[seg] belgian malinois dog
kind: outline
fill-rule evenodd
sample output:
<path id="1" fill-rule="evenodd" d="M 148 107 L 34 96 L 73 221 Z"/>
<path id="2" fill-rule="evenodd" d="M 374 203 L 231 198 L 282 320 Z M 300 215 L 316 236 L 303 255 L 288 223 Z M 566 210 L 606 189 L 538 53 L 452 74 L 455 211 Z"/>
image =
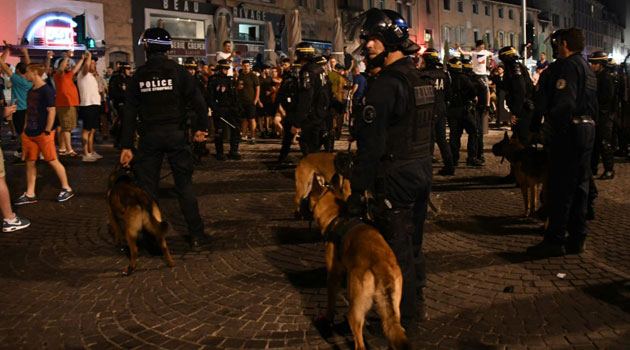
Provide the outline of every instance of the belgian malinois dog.
<path id="1" fill-rule="evenodd" d="M 296 193 L 294 201 L 294 213 L 296 217 L 300 217 L 302 212 L 302 201 L 308 197 L 312 186 L 312 182 L 315 174 L 321 175 L 328 183 L 336 173 L 335 165 L 334 163 L 336 154 L 320 152 L 318 153 L 312 153 L 304 157 L 300 162 L 295 171 L 295 177 Z M 348 179 L 343 179 L 343 187 L 344 201 L 351 194 L 350 183 Z"/>
<path id="2" fill-rule="evenodd" d="M 161 213 L 157 204 L 152 198 L 149 193 L 134 184 L 133 175 L 129 169 L 119 165 L 109 176 L 107 195 L 107 205 L 110 224 L 118 246 L 122 247 L 123 230 L 130 253 L 130 263 L 123 271 L 123 275 L 130 275 L 136 270 L 138 250 L 136 241 L 139 233 L 143 230 L 152 234 L 161 246 L 167 264 L 170 268 L 175 265 L 166 242 L 165 237 L 168 227 L 168 223 L 162 220 Z"/>
<path id="3" fill-rule="evenodd" d="M 366 314 L 374 304 L 382 322 L 384 332 L 392 350 L 410 349 L 410 345 L 405 331 L 400 322 L 400 305 L 402 289 L 402 275 L 394 253 L 376 228 L 357 220 L 338 241 L 326 239 L 325 250 L 328 295 L 327 312 L 323 318 L 331 324 L 334 318 L 336 299 L 339 285 L 343 277 L 343 273 L 347 272 L 347 287 L 350 304 L 348 315 L 348 321 L 353 335 L 356 350 L 364 350 L 363 329 Z M 314 175 L 308 204 L 313 212 L 314 219 L 319 226 L 323 235 L 327 237 L 329 225 L 338 226 L 340 214 L 345 205 L 342 188 L 343 184 L 339 176 L 335 175 L 328 186 L 323 176 Z"/>
<path id="4" fill-rule="evenodd" d="M 546 202 L 547 188 L 548 164 L 548 159 L 544 151 L 532 148 L 527 148 L 520 143 L 517 138 L 510 138 L 506 130 L 503 140 L 494 145 L 492 149 L 494 155 L 498 157 L 503 157 L 509 161 L 511 165 L 516 179 L 520 187 L 524 202 L 524 217 L 533 216 L 537 208 L 538 189 L 542 188 L 542 194 L 543 202 Z"/>

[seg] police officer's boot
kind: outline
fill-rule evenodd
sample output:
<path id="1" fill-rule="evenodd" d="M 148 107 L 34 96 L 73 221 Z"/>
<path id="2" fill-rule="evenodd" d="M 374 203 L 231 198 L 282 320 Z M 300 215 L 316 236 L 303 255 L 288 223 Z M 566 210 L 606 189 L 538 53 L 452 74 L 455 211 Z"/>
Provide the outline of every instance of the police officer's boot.
<path id="1" fill-rule="evenodd" d="M 241 160 L 242 158 L 238 151 L 240 139 L 238 131 L 234 131 L 231 133 L 230 146 L 230 151 L 228 155 L 228 158 L 232 160 Z"/>
<path id="2" fill-rule="evenodd" d="M 614 170 L 607 170 L 609 171 L 605 171 L 599 178 L 601 180 L 608 180 L 613 179 L 615 174 Z"/>
<path id="3" fill-rule="evenodd" d="M 441 176 L 453 176 L 455 173 L 455 168 L 453 167 L 448 167 L 446 166 L 439 170 L 437 174 Z"/>

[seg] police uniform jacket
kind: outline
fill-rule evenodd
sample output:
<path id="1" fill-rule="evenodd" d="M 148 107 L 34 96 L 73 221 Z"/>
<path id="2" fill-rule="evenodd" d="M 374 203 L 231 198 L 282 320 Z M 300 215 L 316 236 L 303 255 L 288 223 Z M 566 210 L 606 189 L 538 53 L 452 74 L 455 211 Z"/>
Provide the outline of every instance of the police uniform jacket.
<path id="1" fill-rule="evenodd" d="M 450 72 L 452 94 L 452 98 L 450 106 L 455 108 L 460 107 L 465 107 L 474 100 L 476 94 L 473 83 L 470 78 L 463 73 L 459 72 Z"/>
<path id="2" fill-rule="evenodd" d="M 325 130 L 327 126 L 326 122 L 330 113 L 330 105 L 332 101 L 332 95 L 331 84 L 326 73 L 321 64 L 315 62 L 311 62 L 304 65 L 300 71 L 299 81 L 298 100 L 294 122 L 296 127 L 302 128 L 317 127 Z"/>
<path id="3" fill-rule="evenodd" d="M 559 60 L 557 60 L 549 64 L 549 65 L 540 75 L 537 84 L 534 89 L 533 98 L 534 105 L 535 107 L 533 117 L 530 126 L 531 131 L 538 132 L 541 126 L 543 117 L 547 114 L 551 104 L 550 97 L 553 93 L 555 88 L 555 70 L 558 64 Z"/>
<path id="4" fill-rule="evenodd" d="M 609 117 L 614 110 L 614 106 L 616 99 L 614 82 L 612 77 L 610 73 L 606 68 L 596 73 L 597 81 L 597 99 L 599 106 L 599 117 Z"/>
<path id="5" fill-rule="evenodd" d="M 208 104 L 213 112 L 222 117 L 227 117 L 229 113 L 235 113 L 234 109 L 237 105 L 237 98 L 235 88 L 235 81 L 233 77 L 225 75 L 220 72 L 210 77 L 208 83 L 207 90 Z"/>
<path id="6" fill-rule="evenodd" d="M 127 149 L 132 148 L 137 125 L 138 116 L 146 131 L 156 126 L 172 127 L 173 131 L 184 129 L 185 121 L 186 106 L 189 102 L 195 112 L 196 120 L 192 123 L 196 128 L 192 131 L 207 130 L 209 126 L 206 103 L 195 79 L 188 73 L 184 67 L 162 55 L 154 55 L 149 58 L 144 66 L 139 68 L 131 79 L 127 87 L 126 100 L 121 136 L 121 147 Z"/>
<path id="7" fill-rule="evenodd" d="M 358 149 L 354 161 L 354 165 L 350 180 L 352 191 L 360 193 L 368 189 L 374 189 L 376 176 L 383 176 L 384 168 L 395 168 L 399 165 L 417 161 L 430 156 L 430 144 L 431 122 L 434 112 L 434 98 L 433 85 L 415 68 L 412 59 L 405 57 L 383 68 L 377 77 L 367 85 L 365 104 L 361 114 L 356 119 L 356 136 Z M 412 202 L 417 184 L 415 176 L 408 176 L 405 180 L 397 183 L 401 190 L 409 195 Z M 390 175 L 397 172 L 394 170 Z"/>
<path id="8" fill-rule="evenodd" d="M 294 121 L 296 111 L 298 90 L 298 78 L 296 72 L 292 71 L 283 72 L 282 81 L 277 94 L 276 99 L 276 103 L 282 106 L 282 107 L 286 113 L 286 120 L 293 123 Z"/>
<path id="9" fill-rule="evenodd" d="M 551 104 L 548 115 L 550 121 L 553 128 L 556 132 L 561 132 L 566 131 L 573 119 L 584 117 L 591 118 L 595 117 L 598 110 L 597 94 L 597 80 L 594 73 L 580 53 L 575 53 L 569 57 L 558 62 L 557 66 L 554 70 L 553 87 L 550 98 Z"/>
<path id="10" fill-rule="evenodd" d="M 504 76 L 502 80 L 497 79 L 493 79 L 497 87 L 506 91 L 506 96 L 505 100 L 511 114 L 519 116 L 522 114 L 526 105 L 526 100 L 531 97 L 527 79 L 529 79 L 528 73 L 525 67 L 519 62 L 508 62 L 505 66 Z"/>
<path id="11" fill-rule="evenodd" d="M 127 77 L 117 72 L 110 78 L 108 90 L 109 96 L 111 101 L 116 105 L 120 104 L 125 103 L 126 90 L 122 88 L 124 86 L 128 89 L 131 77 Z"/>
<path id="12" fill-rule="evenodd" d="M 449 76 L 444 70 L 436 67 L 428 67 L 420 71 L 423 76 L 429 79 L 434 87 L 435 95 L 435 115 L 445 115 L 447 111 L 447 101 L 450 101 L 452 97 L 451 85 Z"/>

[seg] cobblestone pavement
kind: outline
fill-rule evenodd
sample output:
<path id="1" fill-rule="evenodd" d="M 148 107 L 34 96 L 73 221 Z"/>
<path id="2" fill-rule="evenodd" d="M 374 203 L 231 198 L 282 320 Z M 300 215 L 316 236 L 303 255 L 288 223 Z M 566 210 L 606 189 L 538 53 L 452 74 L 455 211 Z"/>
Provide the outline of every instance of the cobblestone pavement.
<path id="1" fill-rule="evenodd" d="M 164 180 L 161 206 L 171 226 L 167 239 L 177 266 L 168 269 L 162 258 L 141 251 L 138 271 L 130 277 L 120 276 L 128 259 L 116 251 L 107 228 L 105 197 L 106 177 L 117 161 L 118 153 L 107 144 L 96 147 L 106 159 L 90 165 L 75 159 L 63 159 L 78 197 L 62 204 L 54 201 L 59 186 L 53 174 L 43 163 L 39 165 L 38 203 L 19 208 L 19 215 L 33 220 L 28 230 L 0 234 L 0 349 L 352 349 L 352 335 L 339 326 L 339 333 L 325 341 L 312 324 L 312 318 L 325 309 L 325 278 L 323 247 L 317 230 L 292 218 L 293 168 L 273 168 L 279 142 L 262 140 L 258 145 L 243 144 L 243 162 L 220 162 L 207 158 L 194 176 L 200 207 L 213 242 L 200 252 L 189 251 L 182 235 L 186 232 L 170 176 Z M 486 140 L 487 166 L 477 169 L 459 166 L 455 178 L 434 177 L 433 199 L 440 213 L 431 213 L 427 224 L 425 244 L 429 275 L 426 293 L 430 319 L 422 324 L 416 349 L 630 349 L 630 258 L 630 164 L 624 161 L 617 165 L 617 177 L 611 181 L 597 181 L 600 192 L 586 254 L 532 261 L 523 254 L 526 247 L 540 241 L 540 221 L 523 217 L 520 190 L 497 182 L 509 169 L 489 153 L 489 146 L 503 135 L 495 129 Z M 8 180 L 14 199 L 25 189 L 24 165 L 12 165 L 7 160 Z M 386 349 L 386 342 L 365 332 L 370 349 Z M 348 300 L 340 295 L 338 323 L 342 323 Z"/>

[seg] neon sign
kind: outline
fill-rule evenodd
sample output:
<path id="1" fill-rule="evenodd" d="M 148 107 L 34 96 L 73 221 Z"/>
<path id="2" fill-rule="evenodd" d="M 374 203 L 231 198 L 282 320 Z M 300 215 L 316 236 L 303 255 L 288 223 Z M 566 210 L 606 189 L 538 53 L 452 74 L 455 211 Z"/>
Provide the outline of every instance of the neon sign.
<path id="1" fill-rule="evenodd" d="M 58 12 L 51 12 L 43 15 L 34 20 L 28 27 L 24 36 L 30 43 L 35 43 L 37 38 L 43 44 L 49 41 L 48 36 L 49 30 L 46 28 L 55 28 L 50 30 L 50 41 L 52 46 L 59 46 L 61 45 L 70 46 L 74 45 L 74 41 L 68 42 L 61 39 L 69 35 L 64 31 L 68 30 L 72 31 L 77 24 L 69 14 Z M 48 26 L 46 22 L 52 22 Z M 60 44 L 60 40 L 65 42 Z M 73 32 L 71 36 L 75 36 Z"/>
<path id="2" fill-rule="evenodd" d="M 45 27 L 45 46 L 70 46 L 74 44 L 74 33 L 72 27 L 46 26 Z"/>

